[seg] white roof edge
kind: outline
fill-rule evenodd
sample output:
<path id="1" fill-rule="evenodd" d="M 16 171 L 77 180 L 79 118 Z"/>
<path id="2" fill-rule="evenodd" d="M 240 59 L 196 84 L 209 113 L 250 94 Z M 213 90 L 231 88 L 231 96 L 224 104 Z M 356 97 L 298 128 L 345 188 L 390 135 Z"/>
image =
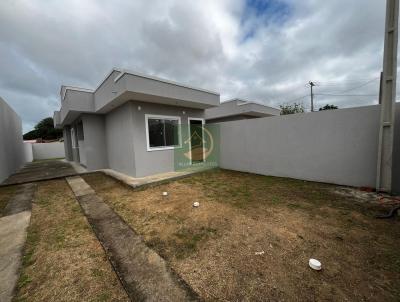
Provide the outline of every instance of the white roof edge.
<path id="1" fill-rule="evenodd" d="M 165 79 L 154 76 L 152 76 L 138 72 L 133 71 L 129 70 L 120 70 L 121 72 L 114 80 L 114 82 L 116 82 L 122 78 L 125 74 L 128 74 L 145 78 L 162 82 L 173 85 L 182 87 L 196 90 L 220 96 L 220 93 L 218 92 L 213 91 L 195 87 L 193 86 L 188 85 Z"/>
<path id="2" fill-rule="evenodd" d="M 61 99 L 64 100 L 67 90 L 79 91 L 81 92 L 94 93 L 94 90 L 85 88 L 70 86 L 62 85 L 61 88 L 61 93 L 64 88 L 64 92 L 61 95 Z"/>
<path id="3" fill-rule="evenodd" d="M 242 106 L 252 104 L 259 105 L 265 107 L 267 107 L 273 109 L 279 110 L 281 109 L 264 104 L 260 102 L 253 101 L 249 101 L 244 99 L 236 98 L 232 99 L 230 99 L 226 101 L 222 102 L 221 103 L 221 104 L 226 103 L 237 101 L 243 102 L 242 104 L 238 104 L 238 106 Z"/>
<path id="4" fill-rule="evenodd" d="M 107 73 L 106 77 L 102 80 L 94 90 L 95 93 L 102 85 L 111 75 L 112 73 L 116 71 L 116 72 L 120 72 L 120 74 L 116 77 L 118 77 L 125 72 L 123 70 L 119 68 L 113 67 L 109 73 Z M 115 79 L 114 80 L 115 82 Z"/>

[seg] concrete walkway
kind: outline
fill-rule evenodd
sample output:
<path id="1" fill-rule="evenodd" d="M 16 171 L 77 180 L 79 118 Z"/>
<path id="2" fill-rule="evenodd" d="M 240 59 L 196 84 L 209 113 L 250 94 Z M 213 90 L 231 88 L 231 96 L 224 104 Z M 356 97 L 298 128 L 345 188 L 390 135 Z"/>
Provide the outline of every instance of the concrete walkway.
<path id="1" fill-rule="evenodd" d="M 196 293 L 175 273 L 157 253 L 147 247 L 138 234 L 137 234 L 107 205 L 80 176 L 66 178 L 84 212 L 96 235 L 103 246 L 112 264 L 132 301 L 195 301 L 199 299 Z"/>
<path id="2" fill-rule="evenodd" d="M 6 185 L 21 184 L 30 182 L 39 181 L 70 176 L 77 175 L 76 170 L 72 167 L 70 163 L 62 160 L 47 160 L 43 161 L 28 163 L 21 169 L 16 173 L 13 174 L 1 184 Z"/>
<path id="3" fill-rule="evenodd" d="M 31 214 L 31 207 L 34 194 L 36 188 L 35 184 L 20 185 L 14 197 L 10 200 L 5 209 L 4 216 L 0 220 L 0 302 L 6 302 L 11 301 L 19 276 L 19 270 L 24 247 L 27 235 L 27 229 L 29 225 Z"/>

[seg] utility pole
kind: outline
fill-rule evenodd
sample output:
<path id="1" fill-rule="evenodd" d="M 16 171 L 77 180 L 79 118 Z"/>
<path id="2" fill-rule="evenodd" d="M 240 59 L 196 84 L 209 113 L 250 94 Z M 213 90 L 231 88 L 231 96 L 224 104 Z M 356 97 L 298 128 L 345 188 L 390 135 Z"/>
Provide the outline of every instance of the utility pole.
<path id="1" fill-rule="evenodd" d="M 314 110 L 314 100 L 313 87 L 316 86 L 315 83 L 314 84 L 311 80 L 309 83 L 311 92 L 310 91 L 311 103 L 311 112 L 315 111 Z"/>
<path id="2" fill-rule="evenodd" d="M 381 110 L 380 119 L 378 154 L 376 182 L 376 190 L 390 193 L 392 189 L 392 174 L 393 162 L 392 158 L 393 154 L 394 136 L 395 109 L 396 91 L 397 63 L 398 29 L 399 7 L 399 0 L 387 0 L 386 7 L 385 36 L 384 49 L 382 86 L 380 110 Z"/>

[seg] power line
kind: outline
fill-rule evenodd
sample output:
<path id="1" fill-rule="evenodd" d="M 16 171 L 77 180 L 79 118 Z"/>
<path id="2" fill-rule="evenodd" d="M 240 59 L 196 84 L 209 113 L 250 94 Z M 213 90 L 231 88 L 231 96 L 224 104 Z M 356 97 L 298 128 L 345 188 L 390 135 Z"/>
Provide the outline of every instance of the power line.
<path id="1" fill-rule="evenodd" d="M 335 91 L 327 92 L 328 93 L 344 93 L 349 92 L 368 85 L 369 84 L 370 84 L 379 79 L 381 78 L 379 77 L 372 79 L 366 82 L 351 88 L 344 90 L 339 91 Z"/>
<path id="2" fill-rule="evenodd" d="M 363 96 L 363 97 L 370 96 L 377 96 L 375 97 L 379 96 L 375 94 L 333 94 L 325 93 L 327 94 L 321 93 L 319 94 L 315 94 L 313 95 L 326 96 L 344 96 L 348 97 Z"/>
<path id="3" fill-rule="evenodd" d="M 286 101 L 286 103 L 290 103 L 300 99 L 302 99 L 309 96 L 309 94 L 299 97 L 296 98 L 288 101 Z"/>

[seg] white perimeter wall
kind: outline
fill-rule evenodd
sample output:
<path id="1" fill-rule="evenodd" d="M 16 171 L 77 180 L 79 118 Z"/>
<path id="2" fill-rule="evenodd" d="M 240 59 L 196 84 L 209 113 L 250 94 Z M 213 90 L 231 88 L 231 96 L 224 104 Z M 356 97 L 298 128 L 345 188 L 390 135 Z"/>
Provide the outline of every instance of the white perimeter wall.
<path id="1" fill-rule="evenodd" d="M 54 159 L 57 158 L 65 158 L 65 154 L 64 143 L 58 142 L 53 142 L 51 143 L 36 143 L 32 144 L 33 161 L 34 160 Z"/>
<path id="2" fill-rule="evenodd" d="M 379 105 L 363 107 L 325 111 L 303 114 L 299 114 L 220 123 L 220 167 L 230 169 L 267 175 L 278 176 L 345 185 L 375 187 L 379 122 Z M 398 113 L 400 107 L 398 103 L 397 108 Z"/>
<path id="3" fill-rule="evenodd" d="M 22 135 L 22 126 L 21 119 L 5 101 L 0 97 L 0 183 L 7 178 L 10 174 L 15 172 L 25 163 L 23 142 Z"/>

